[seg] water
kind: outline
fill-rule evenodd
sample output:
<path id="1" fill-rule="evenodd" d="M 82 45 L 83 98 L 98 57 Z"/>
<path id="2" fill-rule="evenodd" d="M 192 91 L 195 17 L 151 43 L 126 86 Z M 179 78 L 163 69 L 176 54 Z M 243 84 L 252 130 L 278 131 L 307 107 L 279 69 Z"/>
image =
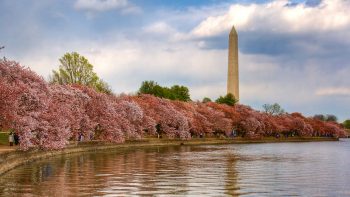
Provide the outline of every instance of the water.
<path id="1" fill-rule="evenodd" d="M 168 147 L 158 148 L 138 149 L 122 152 L 110 152 L 88 153 L 80 155 L 63 156 L 29 164 L 15 169 L 2 176 L 0 182 L 0 196 L 133 196 L 137 195 L 156 196 L 291 196 L 350 196 L 350 140 L 342 140 L 338 142 L 285 143 L 271 144 L 258 144 Z"/>

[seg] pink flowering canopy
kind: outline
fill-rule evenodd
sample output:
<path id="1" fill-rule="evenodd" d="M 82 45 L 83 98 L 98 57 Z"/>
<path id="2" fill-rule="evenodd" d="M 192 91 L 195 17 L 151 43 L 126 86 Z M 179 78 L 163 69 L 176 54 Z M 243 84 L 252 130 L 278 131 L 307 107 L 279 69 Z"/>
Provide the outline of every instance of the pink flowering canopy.
<path id="1" fill-rule="evenodd" d="M 84 136 L 84 140 L 97 140 L 116 143 L 121 143 L 127 140 L 137 140 L 147 136 L 155 136 L 160 135 L 166 138 L 179 138 L 185 140 L 202 135 L 208 136 L 231 135 L 234 129 L 240 137 L 257 138 L 280 135 L 289 136 L 317 136 L 338 137 L 345 136 L 345 131 L 340 124 L 333 122 L 327 122 L 305 117 L 299 113 L 276 115 L 267 114 L 254 110 L 247 106 L 241 105 L 229 106 L 224 104 L 174 101 L 163 99 L 148 95 L 129 96 L 125 95 L 117 96 L 100 93 L 88 87 L 79 85 L 61 85 L 49 84 L 41 77 L 27 68 L 23 67 L 16 62 L 5 60 L 0 60 L 0 127 L 16 131 L 20 138 L 20 149 L 25 150 L 36 148 L 48 150 L 53 149 L 60 149 L 66 147 L 69 141 L 77 140 L 79 136 Z"/>

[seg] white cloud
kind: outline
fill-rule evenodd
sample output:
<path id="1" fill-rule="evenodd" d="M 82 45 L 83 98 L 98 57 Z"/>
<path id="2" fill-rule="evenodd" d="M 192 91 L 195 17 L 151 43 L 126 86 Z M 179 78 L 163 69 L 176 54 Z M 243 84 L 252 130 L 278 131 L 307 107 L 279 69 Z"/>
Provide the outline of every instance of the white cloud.
<path id="1" fill-rule="evenodd" d="M 246 6 L 240 5 L 235 5 L 230 7 L 229 12 L 223 15 L 215 16 L 211 16 L 209 17 L 198 25 L 198 26 L 193 29 L 192 34 L 195 36 L 203 37 L 217 35 L 227 31 L 231 28 L 234 23 L 236 27 L 241 27 L 245 26 L 256 9 L 257 5 L 253 4 L 253 5 Z"/>
<path id="2" fill-rule="evenodd" d="M 316 91 L 316 95 L 321 96 L 350 96 L 350 88 L 342 87 L 331 87 L 329 88 L 323 88 L 319 89 Z"/>
<path id="3" fill-rule="evenodd" d="M 84 49 L 80 52 L 85 55 L 91 61 L 99 75 L 115 86 L 116 92 L 123 92 L 136 91 L 142 80 L 155 80 L 166 85 L 171 85 L 176 83 L 190 86 L 198 84 L 204 85 L 212 81 L 217 82 L 217 79 L 226 77 L 226 58 L 221 58 L 226 56 L 226 50 L 203 51 L 190 43 L 172 43 L 171 47 L 177 49 L 169 51 L 164 49 L 170 44 L 163 40 L 159 42 L 155 41 L 144 43 L 141 41 L 133 41 L 125 39 L 112 40 L 107 41 L 110 43 L 118 43 L 118 45 L 108 44 L 94 43 L 92 48 L 99 48 L 99 52 L 90 52 Z M 129 82 L 129 89 L 120 88 L 119 84 L 124 82 Z M 202 94 L 194 95 L 194 97 L 198 97 Z"/>
<path id="4" fill-rule="evenodd" d="M 348 13 L 350 9 L 350 1 L 342 0 L 325 0 L 317 6 L 311 7 L 304 4 L 299 4 L 295 6 L 287 6 L 289 0 L 277 0 L 263 4 L 251 4 L 243 5 L 237 4 L 231 5 L 228 11 L 224 14 L 216 16 L 209 16 L 196 27 L 193 29 L 192 34 L 198 37 L 208 37 L 218 35 L 229 31 L 233 24 L 238 30 L 247 31 L 281 32 L 287 32 L 291 33 L 300 32 L 323 31 L 335 31 L 344 28 L 349 28 L 350 24 L 350 16 Z"/>
<path id="5" fill-rule="evenodd" d="M 143 32 L 147 33 L 149 37 L 155 37 L 159 38 L 157 39 L 158 41 L 160 37 L 158 36 L 162 36 L 172 42 L 176 42 L 187 41 L 191 38 L 190 37 L 187 32 L 181 32 L 179 31 L 175 28 L 170 25 L 166 22 L 162 21 L 158 21 L 144 27 L 143 28 Z"/>
<path id="6" fill-rule="evenodd" d="M 121 9 L 123 14 L 134 13 L 138 13 L 140 12 L 140 8 L 129 3 L 128 0 L 77 0 L 75 3 L 74 7 L 78 10 L 82 10 L 90 12 L 101 12 L 105 11 L 119 9 L 120 11 Z"/>
<path id="7" fill-rule="evenodd" d="M 144 31 L 148 33 L 161 34 L 170 34 L 176 32 L 176 30 L 165 22 L 164 22 L 160 21 L 162 22 L 157 22 L 145 27 L 144 30 Z"/>

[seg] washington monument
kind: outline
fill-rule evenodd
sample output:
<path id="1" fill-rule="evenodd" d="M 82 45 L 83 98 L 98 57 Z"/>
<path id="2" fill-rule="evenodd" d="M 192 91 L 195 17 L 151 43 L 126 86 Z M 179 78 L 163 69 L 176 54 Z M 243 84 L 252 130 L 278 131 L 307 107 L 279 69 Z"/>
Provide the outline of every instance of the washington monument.
<path id="1" fill-rule="evenodd" d="M 234 27 L 235 26 L 233 26 L 229 35 L 229 39 L 228 58 L 228 70 L 227 89 L 227 94 L 232 93 L 236 100 L 239 100 L 239 79 L 238 60 L 238 35 Z"/>

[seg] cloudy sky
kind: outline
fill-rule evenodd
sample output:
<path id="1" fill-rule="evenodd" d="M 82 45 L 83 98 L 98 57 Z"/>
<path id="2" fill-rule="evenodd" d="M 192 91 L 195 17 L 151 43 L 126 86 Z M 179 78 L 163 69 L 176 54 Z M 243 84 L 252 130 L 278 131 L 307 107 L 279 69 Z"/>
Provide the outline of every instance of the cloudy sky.
<path id="1" fill-rule="evenodd" d="M 350 1 L 345 0 L 196 0 L 48 0 L 0 0 L 0 44 L 5 46 L 0 55 L 20 62 L 46 78 L 58 65 L 58 59 L 66 52 L 76 51 L 88 58 L 101 78 L 110 84 L 116 93 L 135 93 L 143 80 L 154 80 L 163 85 L 169 86 L 176 84 L 188 86 L 193 100 L 209 97 L 214 99 L 226 92 L 227 53 L 229 31 L 234 24 L 239 35 L 240 93 L 241 98 L 240 102 L 259 110 L 264 103 L 279 103 L 289 112 L 301 112 L 308 116 L 321 113 L 337 115 L 341 121 L 350 117 Z"/>

